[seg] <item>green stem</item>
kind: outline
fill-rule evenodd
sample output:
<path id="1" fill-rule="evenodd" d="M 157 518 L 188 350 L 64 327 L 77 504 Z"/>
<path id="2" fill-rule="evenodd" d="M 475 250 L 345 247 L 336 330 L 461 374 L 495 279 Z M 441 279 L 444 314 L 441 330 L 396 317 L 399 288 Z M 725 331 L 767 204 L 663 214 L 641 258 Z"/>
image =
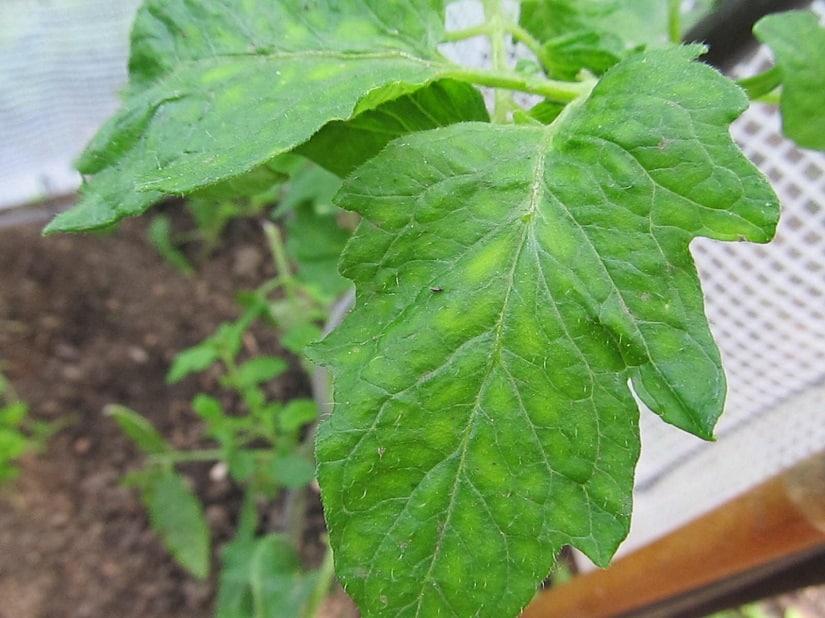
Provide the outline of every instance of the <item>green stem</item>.
<path id="1" fill-rule="evenodd" d="M 456 42 L 479 36 L 490 36 L 490 29 L 488 23 L 484 23 L 464 29 L 446 32 L 444 38 L 444 42 Z"/>
<path id="2" fill-rule="evenodd" d="M 295 289 L 297 284 L 292 274 L 290 264 L 286 254 L 285 245 L 280 231 L 276 225 L 268 221 L 263 221 L 263 227 L 264 233 L 268 243 L 278 275 L 279 284 L 283 285 L 286 295 L 291 298 L 295 296 Z"/>
<path id="3" fill-rule="evenodd" d="M 668 7 L 668 28 L 670 41 L 677 44 L 681 42 L 681 0 L 669 0 Z"/>
<path id="4" fill-rule="evenodd" d="M 765 100 L 766 96 L 778 88 L 782 83 L 782 76 L 780 68 L 777 65 L 766 71 L 751 77 L 740 80 L 736 83 L 746 90 L 748 97 L 752 100 Z"/>
<path id="5" fill-rule="evenodd" d="M 300 551 L 303 536 L 306 524 L 307 486 L 290 489 L 285 492 L 283 497 L 284 505 L 281 513 L 284 532 L 294 547 Z"/>
<path id="6" fill-rule="evenodd" d="M 777 90 L 761 96 L 757 98 L 753 99 L 753 101 L 768 104 L 775 105 L 779 105 L 781 101 L 781 93 Z"/>
<path id="7" fill-rule="evenodd" d="M 595 83 L 596 79 L 577 82 L 560 81 L 522 75 L 513 71 L 508 64 L 505 42 L 508 35 L 528 47 L 541 63 L 542 44 L 526 30 L 509 19 L 503 9 L 501 0 L 483 0 L 485 15 L 485 22 L 476 26 L 446 33 L 445 41 L 451 42 L 479 36 L 486 36 L 490 39 L 492 69 L 478 69 L 467 67 L 457 67 L 447 72 L 444 76 L 495 89 L 495 97 L 494 122 L 505 122 L 510 112 L 516 107 L 509 92 L 515 91 L 538 95 L 557 103 L 569 103 L 589 93 Z"/>
<path id="8" fill-rule="evenodd" d="M 510 22 L 505 25 L 505 26 L 508 33 L 518 42 L 520 42 L 526 46 L 535 56 L 541 63 L 542 47 L 540 42 L 536 39 L 526 30 L 517 24 Z"/>
<path id="9" fill-rule="evenodd" d="M 501 71 L 460 67 L 445 73 L 445 77 L 450 77 L 478 85 L 539 95 L 550 100 L 561 103 L 568 103 L 590 92 L 594 84 L 592 81 L 572 82 L 527 77 L 510 71 L 502 72 Z"/>
<path id="10" fill-rule="evenodd" d="M 151 464 L 172 465 L 182 463 L 212 461 L 223 459 L 224 451 L 220 449 L 196 449 L 198 450 L 180 451 L 173 451 L 165 453 L 154 453 L 147 456 L 147 462 Z"/>
<path id="11" fill-rule="evenodd" d="M 489 19 L 490 12 L 485 4 L 485 10 L 488 16 L 488 20 L 481 24 L 463 29 L 445 32 L 444 42 L 456 42 L 479 36 L 486 36 L 491 38 L 504 32 L 511 35 L 515 41 L 522 43 L 539 58 L 542 46 L 540 42 L 518 24 L 511 21 L 496 7 L 489 7 L 495 10 L 500 20 L 500 30 L 496 30 L 495 26 Z M 493 1 L 498 4 L 497 0 Z"/>
<path id="12" fill-rule="evenodd" d="M 490 30 L 489 35 L 491 47 L 491 59 L 494 72 L 504 73 L 510 70 L 507 61 L 504 37 L 506 33 L 506 20 L 500 0 L 484 0 L 485 17 Z M 503 89 L 497 88 L 494 93 L 495 101 L 493 116 L 493 122 L 502 123 L 506 122 L 509 109 L 508 101 L 511 95 Z"/>
<path id="13" fill-rule="evenodd" d="M 334 562 L 332 550 L 327 540 L 326 547 L 326 552 L 322 563 L 317 574 L 317 580 L 310 596 L 305 614 L 305 618 L 315 618 L 324 600 L 327 596 L 334 577 Z"/>

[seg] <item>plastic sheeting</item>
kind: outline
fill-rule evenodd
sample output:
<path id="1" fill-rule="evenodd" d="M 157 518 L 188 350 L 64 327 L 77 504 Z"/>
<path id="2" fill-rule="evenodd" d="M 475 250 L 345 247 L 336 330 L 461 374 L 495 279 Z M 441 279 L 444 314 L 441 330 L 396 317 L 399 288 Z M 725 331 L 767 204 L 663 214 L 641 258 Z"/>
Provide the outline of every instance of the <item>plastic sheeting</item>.
<path id="1" fill-rule="evenodd" d="M 81 184 L 79 175 L 71 164 L 101 124 L 117 108 L 119 91 L 126 82 L 126 60 L 128 52 L 128 35 L 139 0 L 0 0 L 0 151 L 0 210 L 71 194 Z"/>

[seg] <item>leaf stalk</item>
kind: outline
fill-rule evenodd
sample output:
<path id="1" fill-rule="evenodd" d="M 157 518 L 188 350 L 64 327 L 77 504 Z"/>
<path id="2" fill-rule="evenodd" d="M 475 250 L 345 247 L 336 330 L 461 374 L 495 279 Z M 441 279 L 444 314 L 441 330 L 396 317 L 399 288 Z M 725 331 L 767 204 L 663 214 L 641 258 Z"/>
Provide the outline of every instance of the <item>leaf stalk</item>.
<path id="1" fill-rule="evenodd" d="M 682 35 L 681 30 L 681 0 L 669 0 L 668 5 L 668 30 L 669 38 L 672 43 L 677 44 L 681 42 Z"/>
<path id="2" fill-rule="evenodd" d="M 759 100 L 765 102 L 777 102 L 771 97 L 767 97 L 782 84 L 782 76 L 781 69 L 777 66 L 774 67 L 754 76 L 737 81 L 737 84 L 744 89 L 751 100 Z"/>
<path id="3" fill-rule="evenodd" d="M 561 103 L 569 103 L 590 92 L 595 84 L 594 79 L 580 82 L 571 82 L 527 77 L 508 70 L 501 71 L 460 67 L 447 72 L 446 76 L 478 85 L 507 90 L 539 95 L 547 99 Z"/>

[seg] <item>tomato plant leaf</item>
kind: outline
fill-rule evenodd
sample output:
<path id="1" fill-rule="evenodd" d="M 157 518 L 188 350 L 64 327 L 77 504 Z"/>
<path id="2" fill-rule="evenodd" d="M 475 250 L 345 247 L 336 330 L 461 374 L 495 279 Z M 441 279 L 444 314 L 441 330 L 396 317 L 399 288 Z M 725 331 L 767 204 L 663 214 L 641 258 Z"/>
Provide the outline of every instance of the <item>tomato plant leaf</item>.
<path id="1" fill-rule="evenodd" d="M 823 93 L 825 89 L 825 29 L 820 24 L 816 15 L 809 11 L 790 11 L 763 17 L 753 29 L 758 38 L 772 48 L 782 75 L 782 89 L 780 103 L 784 133 L 802 147 L 825 150 L 825 114 L 823 110 Z"/>
<path id="2" fill-rule="evenodd" d="M 287 241 L 286 246 L 289 257 L 296 262 L 296 276 L 302 284 L 323 297 L 334 298 L 349 288 L 350 283 L 337 272 L 337 263 L 346 242 L 350 234 L 338 224 L 338 216 L 341 212 L 337 209 L 322 213 L 313 203 L 304 203 L 294 209 L 293 215 L 287 222 Z"/>
<path id="3" fill-rule="evenodd" d="M 277 456 L 270 461 L 269 472 L 276 480 L 281 487 L 296 488 L 304 487 L 310 483 L 315 477 L 315 463 L 305 456 L 293 453 Z"/>
<path id="4" fill-rule="evenodd" d="M 165 545 L 178 562 L 196 577 L 203 579 L 208 575 L 210 564 L 210 536 L 201 505 L 182 477 L 172 472 L 156 475 L 144 490 L 144 501 L 148 510 L 153 529 L 159 534 Z"/>
<path id="5" fill-rule="evenodd" d="M 661 47 L 668 43 L 668 26 L 667 3 L 657 0 L 525 0 L 521 3 L 520 24 L 542 43 L 541 60 L 551 76 L 561 79 L 572 79 L 583 68 L 600 75 L 632 50 L 642 46 Z"/>
<path id="6" fill-rule="evenodd" d="M 473 85 L 453 80 L 442 80 L 366 111 L 347 121 L 335 121 L 326 125 L 305 144 L 299 147 L 297 151 L 343 177 L 359 165 L 379 152 L 391 139 L 410 133 L 464 121 L 487 121 L 489 117 L 481 93 Z"/>
<path id="7" fill-rule="evenodd" d="M 111 404 L 104 407 L 104 414 L 112 417 L 117 423 L 121 429 L 136 445 L 144 454 L 155 454 L 166 453 L 173 450 L 157 430 L 144 416 L 122 405 Z"/>
<path id="8" fill-rule="evenodd" d="M 603 566 L 628 531 L 633 471 L 639 450 L 637 407 L 627 383 L 630 379 L 642 400 L 669 422 L 709 439 L 723 403 L 725 388 L 719 356 L 706 323 L 700 287 L 688 246 L 694 236 L 764 242 L 771 238 L 779 209 L 768 183 L 731 141 L 727 125 L 748 106 L 743 92 L 713 69 L 692 61 L 704 48 L 693 46 L 633 55 L 609 70 L 587 99 L 570 105 L 551 126 L 466 123 L 397 139 L 344 181 L 339 204 L 364 218 L 344 254 L 341 273 L 356 282 L 357 304 L 341 326 L 315 348 L 312 355 L 332 368 L 337 409 L 320 425 L 317 446 L 319 476 L 339 578 L 367 616 L 429 616 L 514 615 L 530 599 L 563 544 L 573 544 Z"/>
<path id="9" fill-rule="evenodd" d="M 165 194 L 185 194 L 245 173 L 304 142 L 330 121 L 345 120 L 426 85 L 453 67 L 436 52 L 443 33 L 441 0 L 423 0 L 412 3 L 389 3 L 384 0 L 301 0 L 195 3 L 184 0 L 149 0 L 140 10 L 133 30 L 130 81 L 124 106 L 97 134 L 77 164 L 87 178 L 79 205 L 55 219 L 45 231 L 71 231 L 105 226 L 124 217 L 141 213 Z"/>
<path id="10" fill-rule="evenodd" d="M 253 358 L 239 365 L 233 379 L 233 386 L 240 390 L 246 389 L 268 381 L 272 380 L 286 371 L 290 366 L 283 358 L 271 356 L 261 355 Z"/>
<path id="11" fill-rule="evenodd" d="M 316 574 L 303 572 L 297 553 L 287 540 L 279 535 L 271 534 L 260 538 L 250 538 L 240 535 L 225 547 L 222 558 L 223 566 L 216 605 L 216 618 L 258 618 L 264 616 L 300 616 L 315 583 Z"/>
<path id="12" fill-rule="evenodd" d="M 302 570 L 297 554 L 286 538 L 275 534 L 269 534 L 258 541 L 251 563 L 250 582 L 257 616 L 299 616 L 303 607 L 307 601 L 316 578 L 314 573 L 307 573 Z"/>

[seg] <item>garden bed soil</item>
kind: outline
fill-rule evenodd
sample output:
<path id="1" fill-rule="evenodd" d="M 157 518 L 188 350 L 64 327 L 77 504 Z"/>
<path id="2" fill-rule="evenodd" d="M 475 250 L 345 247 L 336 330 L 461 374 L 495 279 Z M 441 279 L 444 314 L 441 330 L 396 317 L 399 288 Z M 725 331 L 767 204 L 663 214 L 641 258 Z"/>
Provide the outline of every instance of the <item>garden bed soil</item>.
<path id="1" fill-rule="evenodd" d="M 0 618 L 207 618 L 213 615 L 215 578 L 199 582 L 176 565 L 153 533 L 135 491 L 120 484 L 124 474 L 140 468 L 141 455 L 102 410 L 107 403 L 122 403 L 146 415 L 177 448 L 202 445 L 198 421 L 188 404 L 197 391 L 218 392 L 216 377 L 207 373 L 171 386 L 164 379 L 173 355 L 209 335 L 219 323 L 238 316 L 234 293 L 255 287 L 274 273 L 257 224 L 246 220 L 231 225 L 219 250 L 198 264 L 198 275 L 187 278 L 161 258 L 147 241 L 144 221 L 130 221 L 111 234 L 41 237 L 42 223 L 0 230 L 0 367 L 36 419 L 62 424 L 41 454 L 24 457 L 18 481 L 0 490 Z M 184 468 L 205 504 L 217 552 L 233 531 L 241 494 L 227 481 L 210 481 L 209 463 Z M 309 566 L 320 560 L 323 520 L 316 496 L 308 515 L 307 544 L 301 551 Z M 308 380 L 294 368 L 272 386 L 276 397 L 308 396 Z M 343 618 L 358 616 L 351 603 L 340 590 L 330 598 L 325 616 Z M 279 351 L 273 333 L 261 328 L 244 342 L 250 350 Z"/>

